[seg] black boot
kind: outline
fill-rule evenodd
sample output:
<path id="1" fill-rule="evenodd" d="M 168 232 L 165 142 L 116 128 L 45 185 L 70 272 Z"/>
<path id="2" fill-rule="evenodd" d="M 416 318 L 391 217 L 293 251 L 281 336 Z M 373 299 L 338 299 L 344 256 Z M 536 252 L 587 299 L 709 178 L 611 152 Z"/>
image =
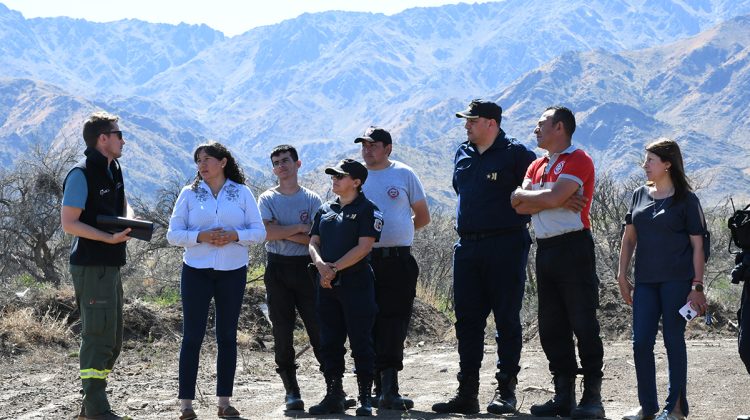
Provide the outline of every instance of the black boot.
<path id="1" fill-rule="evenodd" d="M 374 374 L 373 381 L 373 389 L 371 401 L 371 405 L 375 407 L 379 407 L 379 401 L 381 397 L 382 393 L 381 371 L 376 370 Z"/>
<path id="2" fill-rule="evenodd" d="M 556 374 L 553 379 L 555 388 L 555 394 L 553 398 L 545 403 L 531 406 L 530 411 L 534 416 L 543 417 L 553 417 L 555 416 L 568 417 L 576 405 L 575 398 L 575 376 Z"/>
<path id="3" fill-rule="evenodd" d="M 516 412 L 516 406 L 517 402 L 515 394 L 515 390 L 517 382 L 517 378 L 508 374 L 497 372 L 495 376 L 498 382 L 498 384 L 493 398 L 487 408 L 487 412 L 494 414 L 511 414 Z"/>
<path id="4" fill-rule="evenodd" d="M 281 378 L 285 389 L 285 402 L 286 410 L 304 410 L 304 403 L 301 398 L 300 391 L 296 376 L 296 370 L 284 370 L 279 372 Z"/>
<path id="5" fill-rule="evenodd" d="M 361 405 L 356 410 L 356 416 L 372 416 L 371 394 L 373 381 L 372 375 L 358 374 L 357 379 L 359 394 L 358 399 Z"/>
<path id="6" fill-rule="evenodd" d="M 479 386 L 479 379 L 478 374 L 474 375 L 467 375 L 460 373 L 457 376 L 459 386 L 456 395 L 447 402 L 434 404 L 431 409 L 438 413 L 450 413 L 475 414 L 479 412 L 478 392 Z"/>
<path id="7" fill-rule="evenodd" d="M 398 377 L 398 371 L 394 368 L 388 368 L 381 372 L 382 393 L 378 407 L 383 409 L 406 410 L 413 408 L 414 404 L 412 400 L 404 398 L 399 394 Z"/>
<path id="8" fill-rule="evenodd" d="M 601 392 L 602 378 L 598 377 L 584 376 L 583 382 L 584 388 L 581 400 L 577 407 L 571 412 L 571 418 L 576 419 L 605 419 L 605 413 L 601 398 Z"/>
<path id="9" fill-rule="evenodd" d="M 330 414 L 340 414 L 344 413 L 344 394 L 341 374 L 334 376 L 326 376 L 326 395 L 320 403 L 309 408 L 309 414 L 315 415 Z"/>

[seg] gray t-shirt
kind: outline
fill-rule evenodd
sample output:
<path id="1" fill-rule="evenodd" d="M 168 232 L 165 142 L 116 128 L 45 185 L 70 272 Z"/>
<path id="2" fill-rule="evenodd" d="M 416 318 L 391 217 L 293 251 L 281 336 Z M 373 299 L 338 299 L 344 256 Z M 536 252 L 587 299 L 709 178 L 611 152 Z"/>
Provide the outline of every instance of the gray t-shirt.
<path id="1" fill-rule="evenodd" d="M 279 192 L 274 188 L 268 190 L 259 195 L 258 206 L 262 220 L 267 221 L 275 220 L 279 225 L 311 224 L 313 217 L 322 203 L 320 197 L 314 192 L 301 186 L 298 191 L 291 195 L 286 195 Z M 265 247 L 268 252 L 288 256 L 299 256 L 308 255 L 308 246 L 287 240 L 266 241 Z"/>
<path id="2" fill-rule="evenodd" d="M 636 231 L 636 244 L 634 270 L 635 283 L 652 283 L 672 281 L 690 281 L 694 276 L 694 270 L 690 235 L 702 235 L 704 230 L 703 223 L 703 215 L 699 200 L 695 194 L 690 192 L 682 199 L 676 202 L 673 196 L 655 200 L 650 196 L 648 186 L 643 186 L 634 191 L 630 208 L 625 217 L 625 223 L 633 225 Z"/>
<path id="3" fill-rule="evenodd" d="M 411 207 L 414 203 L 425 199 L 425 194 L 423 186 L 411 167 L 397 161 L 392 161 L 390 166 L 380 170 L 369 170 L 367 180 L 363 186 L 363 190 L 368 199 L 375 203 L 383 214 L 384 224 L 380 239 L 374 246 L 379 247 L 411 246 L 414 238 L 414 228 Z"/>

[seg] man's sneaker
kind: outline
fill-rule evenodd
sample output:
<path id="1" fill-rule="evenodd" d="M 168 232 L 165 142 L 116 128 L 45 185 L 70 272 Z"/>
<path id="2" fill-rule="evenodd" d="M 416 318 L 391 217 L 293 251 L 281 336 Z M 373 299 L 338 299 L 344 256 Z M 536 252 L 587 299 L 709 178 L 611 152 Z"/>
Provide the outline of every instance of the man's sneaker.
<path id="1" fill-rule="evenodd" d="M 132 420 L 132 418 L 128 416 L 121 416 L 113 411 L 111 410 L 104 413 L 96 415 L 86 415 L 84 418 L 87 420 Z"/>

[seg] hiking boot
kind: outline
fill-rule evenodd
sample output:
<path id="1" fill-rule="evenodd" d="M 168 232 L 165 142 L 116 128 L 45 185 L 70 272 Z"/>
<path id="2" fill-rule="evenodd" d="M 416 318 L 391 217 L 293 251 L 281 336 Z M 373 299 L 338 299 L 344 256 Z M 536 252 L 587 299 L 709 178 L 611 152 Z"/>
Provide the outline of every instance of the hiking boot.
<path id="1" fill-rule="evenodd" d="M 479 379 L 478 374 L 474 375 L 467 375 L 460 373 L 457 376 L 459 384 L 456 395 L 446 402 L 442 403 L 437 403 L 432 406 L 432 410 L 438 413 L 450 413 L 475 414 L 479 412 L 478 392 L 479 386 Z"/>
<path id="2" fill-rule="evenodd" d="M 296 376 L 296 370 L 285 370 L 278 372 L 281 378 L 285 389 L 285 409 L 288 411 L 295 411 L 304 410 L 304 403 L 301 398 L 300 391 Z"/>
<path id="3" fill-rule="evenodd" d="M 498 382 L 494 397 L 487 407 L 487 412 L 494 414 L 511 414 L 516 413 L 516 406 L 517 402 L 515 394 L 515 390 L 517 382 L 517 378 L 508 374 L 497 372 L 495 376 Z"/>
<path id="4" fill-rule="evenodd" d="M 371 405 L 375 407 L 379 407 L 379 401 L 382 395 L 382 384 L 381 377 L 382 373 L 378 370 L 375 370 L 373 378 L 373 388 L 371 400 Z"/>
<path id="5" fill-rule="evenodd" d="M 394 368 L 389 368 L 382 371 L 380 375 L 382 387 L 382 394 L 378 402 L 378 407 L 384 409 L 400 410 L 404 411 L 413 408 L 414 404 L 411 399 L 404 398 L 399 394 L 398 375 L 398 371 Z"/>
<path id="6" fill-rule="evenodd" d="M 583 382 L 584 388 L 582 397 L 579 404 L 572 411 L 570 415 L 572 419 L 603 419 L 606 417 L 601 398 L 601 392 L 602 378 L 599 377 L 595 378 L 588 376 L 584 376 Z"/>
<path id="7" fill-rule="evenodd" d="M 109 411 L 96 415 L 86 415 L 84 418 L 87 420 L 132 420 L 132 418 L 128 416 L 121 416 L 110 409 Z"/>
<path id="8" fill-rule="evenodd" d="M 312 415 L 339 414 L 345 413 L 344 412 L 345 395 L 343 391 L 342 376 L 325 376 L 326 386 L 326 395 L 320 403 L 309 408 L 308 413 Z"/>
<path id="9" fill-rule="evenodd" d="M 360 405 L 355 411 L 356 416 L 372 416 L 371 394 L 373 379 L 371 375 L 358 374 L 357 379 L 359 394 L 358 398 Z"/>
<path id="10" fill-rule="evenodd" d="M 220 418 L 239 418 L 240 416 L 240 412 L 235 408 L 230 405 L 228 406 L 223 408 L 218 406 L 218 410 L 217 415 Z"/>
<path id="11" fill-rule="evenodd" d="M 575 396 L 575 376 L 556 374 L 553 378 L 555 390 L 555 394 L 552 399 L 543 404 L 535 405 L 531 405 L 530 410 L 531 414 L 538 417 L 553 417 L 558 416 L 565 417 L 569 417 L 572 409 L 576 407 Z"/>

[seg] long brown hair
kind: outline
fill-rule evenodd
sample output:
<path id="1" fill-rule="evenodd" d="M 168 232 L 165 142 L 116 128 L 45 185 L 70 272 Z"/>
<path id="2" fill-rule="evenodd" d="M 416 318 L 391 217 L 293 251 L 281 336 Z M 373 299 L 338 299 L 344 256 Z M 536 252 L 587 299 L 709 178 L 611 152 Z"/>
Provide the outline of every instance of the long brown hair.
<path id="1" fill-rule="evenodd" d="M 678 144 L 673 140 L 666 138 L 660 138 L 646 146 L 645 150 L 658 156 L 662 162 L 669 162 L 671 165 L 668 170 L 672 182 L 674 187 L 674 202 L 677 202 L 685 198 L 692 188 L 685 173 L 682 154 Z M 647 182 L 647 185 L 651 185 L 651 182 Z"/>

